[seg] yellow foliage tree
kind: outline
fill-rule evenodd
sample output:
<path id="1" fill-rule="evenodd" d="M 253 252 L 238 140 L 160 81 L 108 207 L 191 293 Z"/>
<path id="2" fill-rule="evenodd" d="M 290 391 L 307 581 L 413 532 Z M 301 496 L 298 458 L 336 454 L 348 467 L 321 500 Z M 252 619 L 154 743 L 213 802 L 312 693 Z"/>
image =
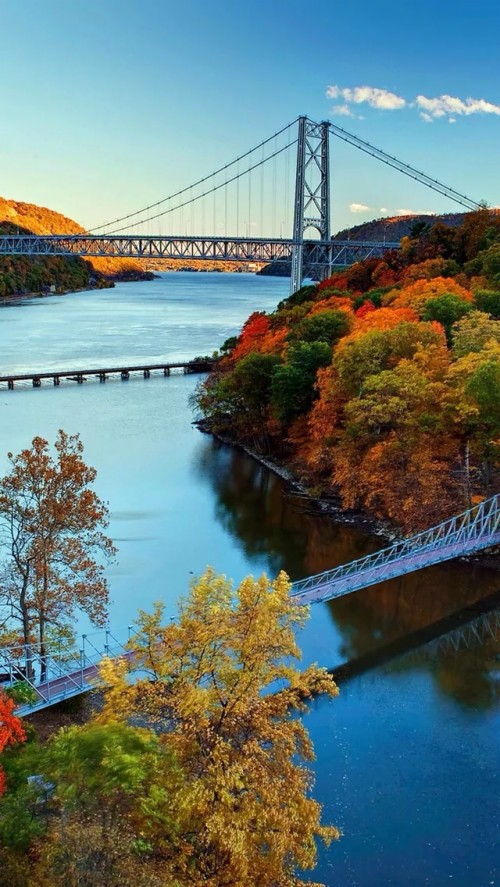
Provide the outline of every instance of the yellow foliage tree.
<path id="1" fill-rule="evenodd" d="M 313 759 L 312 745 L 301 719 L 294 716 L 294 712 L 303 712 L 314 693 L 338 694 L 331 676 L 314 665 L 300 672 L 293 661 L 300 657 L 294 634 L 307 617 L 307 609 L 296 605 L 289 594 L 290 584 L 284 572 L 275 580 L 246 578 L 235 592 L 229 582 L 209 570 L 192 587 L 189 597 L 181 603 L 178 621 L 162 626 L 162 605 L 157 605 L 152 615 L 141 613 L 138 633 L 131 644 L 133 665 L 142 676 L 134 683 L 128 682 L 124 663 L 104 662 L 102 676 L 107 686 L 105 705 L 97 720 L 103 724 L 126 723 L 132 712 L 160 734 L 160 741 L 171 750 L 184 776 L 173 804 L 178 812 L 177 834 L 164 834 L 154 817 L 144 818 L 141 836 L 154 847 L 156 861 L 163 859 L 164 884 L 246 887 L 292 887 L 303 883 L 296 871 L 315 867 L 317 837 L 328 843 L 339 835 L 337 829 L 320 824 L 321 807 L 310 795 L 312 776 L 303 763 Z"/>
<path id="2" fill-rule="evenodd" d="M 395 289 L 386 294 L 382 300 L 384 305 L 393 308 L 412 308 L 420 317 L 427 301 L 437 298 L 445 294 L 454 295 L 466 302 L 473 302 L 472 293 L 456 282 L 453 278 L 436 277 L 432 279 L 420 279 L 402 289 Z"/>

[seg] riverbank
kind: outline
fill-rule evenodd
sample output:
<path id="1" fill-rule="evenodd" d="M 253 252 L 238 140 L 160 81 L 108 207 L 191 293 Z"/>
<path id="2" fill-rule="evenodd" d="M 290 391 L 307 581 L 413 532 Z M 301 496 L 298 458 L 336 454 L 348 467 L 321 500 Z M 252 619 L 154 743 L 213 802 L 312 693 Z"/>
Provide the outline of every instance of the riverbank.
<path id="1" fill-rule="evenodd" d="M 336 524 L 355 528 L 381 538 L 389 545 L 406 538 L 404 533 L 393 525 L 361 510 L 346 509 L 342 507 L 340 495 L 330 494 L 319 494 L 313 491 L 296 477 L 291 469 L 283 462 L 263 456 L 237 440 L 212 430 L 208 421 L 201 419 L 193 422 L 199 431 L 210 436 L 223 445 L 238 449 L 281 479 L 285 484 L 288 494 L 303 499 L 307 506 L 303 511 L 323 515 Z M 500 547 L 458 558 L 463 561 L 473 563 L 500 571 Z"/>

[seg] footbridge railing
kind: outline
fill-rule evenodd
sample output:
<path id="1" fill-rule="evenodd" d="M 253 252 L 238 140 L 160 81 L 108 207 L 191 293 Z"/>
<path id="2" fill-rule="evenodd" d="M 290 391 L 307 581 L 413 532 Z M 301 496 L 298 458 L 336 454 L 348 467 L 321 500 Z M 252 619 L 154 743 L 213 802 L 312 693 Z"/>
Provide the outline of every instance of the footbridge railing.
<path id="1" fill-rule="evenodd" d="M 294 583 L 290 592 L 298 604 L 307 604 L 329 600 L 424 567 L 468 554 L 493 545 L 500 545 L 500 496 L 496 495 L 474 507 L 430 529 L 360 559 Z M 82 635 L 78 642 L 80 647 L 52 644 L 44 647 L 34 644 L 0 648 L 0 684 L 11 685 L 21 680 L 32 692 L 32 699 L 18 706 L 17 712 L 20 716 L 29 714 L 90 690 L 94 685 L 102 658 L 127 658 L 131 656 L 127 643 L 134 632 L 132 625 L 111 632 L 110 628 L 91 634 Z"/>
<path id="2" fill-rule="evenodd" d="M 500 496 L 496 495 L 436 526 L 367 556 L 330 570 L 309 577 L 293 584 L 292 594 L 299 603 L 307 604 L 329 600 L 397 576 L 483 549 L 500 543 Z"/>

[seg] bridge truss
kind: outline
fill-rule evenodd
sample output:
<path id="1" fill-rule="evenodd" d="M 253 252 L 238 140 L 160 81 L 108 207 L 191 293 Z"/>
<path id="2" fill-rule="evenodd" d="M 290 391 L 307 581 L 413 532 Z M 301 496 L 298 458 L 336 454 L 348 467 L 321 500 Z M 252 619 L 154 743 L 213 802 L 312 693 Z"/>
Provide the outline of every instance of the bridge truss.
<path id="1" fill-rule="evenodd" d="M 280 239 L 209 237 L 198 238 L 170 236 L 98 235 L 19 235 L 0 236 L 0 255 L 111 257 L 123 257 L 135 259 L 213 260 L 240 262 L 245 261 L 265 263 L 274 262 L 290 263 L 296 246 L 295 241 Z M 387 249 L 400 247 L 398 242 L 330 240 L 326 241 L 306 241 L 301 244 L 301 254 L 307 269 L 348 265 L 366 258 L 382 255 Z"/>

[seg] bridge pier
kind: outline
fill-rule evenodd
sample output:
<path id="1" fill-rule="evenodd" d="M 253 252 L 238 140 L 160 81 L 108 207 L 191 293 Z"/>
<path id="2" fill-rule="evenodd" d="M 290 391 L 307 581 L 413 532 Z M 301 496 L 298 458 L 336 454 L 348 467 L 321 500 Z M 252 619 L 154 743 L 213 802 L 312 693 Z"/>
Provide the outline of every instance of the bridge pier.
<path id="1" fill-rule="evenodd" d="M 145 379 L 149 379 L 150 377 L 150 371 L 149 369 L 145 369 L 143 374 Z"/>
<path id="2" fill-rule="evenodd" d="M 122 370 L 121 373 L 121 379 L 124 380 L 128 380 L 130 375 L 128 370 Z"/>
<path id="3" fill-rule="evenodd" d="M 33 377 L 32 383 L 34 388 L 38 388 L 41 387 L 41 379 L 38 377 Z"/>
<path id="4" fill-rule="evenodd" d="M 10 390 L 14 390 L 14 380 L 10 379 L 8 381 L 8 389 Z"/>
<path id="5" fill-rule="evenodd" d="M 106 382 L 106 373 L 102 372 L 100 373 L 99 374 L 99 379 L 100 383 L 102 383 Z"/>
<path id="6" fill-rule="evenodd" d="M 83 384 L 83 375 L 80 373 L 78 373 L 76 379 L 78 384 Z"/>
<path id="7" fill-rule="evenodd" d="M 60 384 L 60 377 L 56 375 L 53 378 L 53 385 L 55 386 L 59 386 Z"/>
<path id="8" fill-rule="evenodd" d="M 170 374 L 170 368 L 166 367 L 164 369 L 164 376 L 169 376 Z"/>

